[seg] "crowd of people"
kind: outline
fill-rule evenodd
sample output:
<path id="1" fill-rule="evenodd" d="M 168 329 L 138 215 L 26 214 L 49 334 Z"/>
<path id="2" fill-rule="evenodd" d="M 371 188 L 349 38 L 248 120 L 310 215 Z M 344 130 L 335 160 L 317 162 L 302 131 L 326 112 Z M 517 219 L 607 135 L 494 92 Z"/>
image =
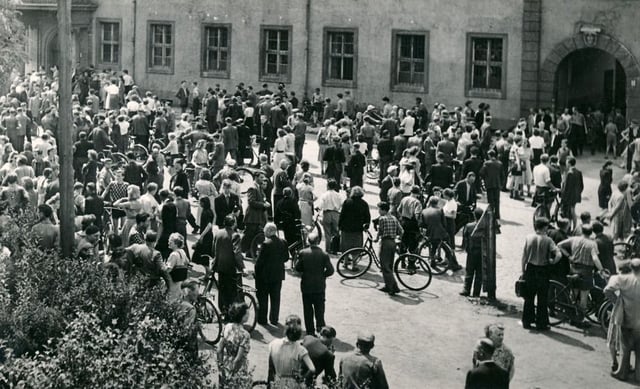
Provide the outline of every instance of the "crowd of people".
<path id="1" fill-rule="evenodd" d="M 628 128 L 618 109 L 608 116 L 599 111 L 583 114 L 576 107 L 556 116 L 549 110 L 533 110 L 513 128 L 498 130 L 492 124 L 490 104 L 469 102 L 451 109 L 437 102 L 430 110 L 419 96 L 411 107 L 400 107 L 384 96 L 380 104 L 358 107 L 349 91 L 337 94 L 335 102 L 317 88 L 311 97 L 301 101 L 281 83 L 273 92 L 266 83 L 258 90 L 240 83 L 230 92 L 218 85 L 201 90 L 197 82 L 182 82 L 175 95 L 177 106 L 137 86 L 128 72 L 103 71 L 92 68 L 76 70 L 73 80 L 74 197 L 77 253 L 82 258 L 102 260 L 103 256 L 127 271 L 138 265 L 154 285 L 165 281 L 170 299 L 190 301 L 194 286 L 187 278 L 192 262 L 218 274 L 218 303 L 227 320 L 219 350 L 221 382 L 247 365 L 248 337 L 240 326 L 247 309 L 237 302 L 239 277 L 247 273 L 244 262 L 256 253 L 251 250 L 255 236 L 264 233 L 265 241 L 254 259 L 259 325 L 279 325 L 280 296 L 290 244 L 305 240 L 295 269 L 300 276 L 306 338 L 302 341 L 302 319 L 292 316 L 285 319 L 286 337 L 269 345 L 271 378 L 292 379 L 294 369 L 334 378 L 336 374 L 327 354 L 336 331 L 325 323 L 325 279 L 335 271 L 329 256 L 363 245 L 363 235 L 372 222 L 377 226 L 384 286 L 381 290 L 393 296 L 400 291 L 391 269 L 396 250 L 396 237 L 413 253 L 423 235 L 434 245 L 445 241 L 453 249 L 447 259 L 450 272 L 461 271 L 455 251 L 457 233 L 462 232 L 467 267 L 461 295 L 479 297 L 483 288 L 489 299 L 495 300 L 495 290 L 484 282 L 495 275 L 484 273 L 483 235 L 477 233 L 484 210 L 475 205 L 484 192 L 489 206 L 499 221 L 501 192 L 517 200 L 532 197 L 532 204 L 551 203 L 558 192 L 562 213 L 551 231 L 549 220 L 539 218 L 525 244 L 522 270 L 527 286 L 522 323 L 524 328 L 548 329 L 546 302 L 549 278 L 565 279 L 570 272 L 581 276 L 580 298 L 585 305 L 594 268 L 616 274 L 611 237 L 603 233 L 601 219 L 575 213 L 584 187 L 576 159 L 588 144 L 594 152 L 603 144 L 615 159 L 624 150 L 629 171 L 640 167 L 640 134 L 635 119 Z M 59 130 L 56 68 L 49 72 L 35 72 L 14 78 L 9 93 L 0 98 L 1 212 L 4 220 L 28 208 L 40 216 L 33 229 L 43 250 L 58 246 L 59 166 L 56 139 Z M 618 240 L 629 236 L 637 172 L 624 178 L 614 193 L 610 160 L 601 171 L 600 202 Z M 358 338 L 358 352 L 339 363 L 342 375 L 353 388 L 367 381 L 374 387 L 388 387 L 380 361 L 369 354 L 374 342 L 373 334 L 363 332 Z M 500 354 L 502 327 L 488 328 L 487 339 L 480 340 L 476 351 L 478 366 L 467 378 L 467 383 L 480 379 L 492 358 L 507 372 L 506 386 L 513 375 L 513 359 Z M 309 126 L 317 123 L 318 163 L 328 189 L 318 194 L 305 148 Z M 376 172 L 380 200 L 377 219 L 373 219 L 364 196 L 365 173 Z M 315 212 L 321 212 L 324 248 L 317 232 L 303 238 L 300 225 L 314 228 Z M 255 179 L 245 193 L 237 168 L 249 164 Z"/>

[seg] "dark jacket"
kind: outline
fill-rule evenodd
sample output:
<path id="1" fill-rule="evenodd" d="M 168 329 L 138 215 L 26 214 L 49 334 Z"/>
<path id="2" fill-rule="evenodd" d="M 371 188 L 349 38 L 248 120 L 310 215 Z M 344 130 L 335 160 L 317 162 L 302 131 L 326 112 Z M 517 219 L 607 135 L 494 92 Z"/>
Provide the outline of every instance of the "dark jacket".
<path id="1" fill-rule="evenodd" d="M 445 219 L 444 214 L 441 209 L 435 208 L 425 208 L 422 212 L 420 223 L 420 227 L 421 226 L 426 228 L 429 239 L 434 240 L 444 240 L 448 239 L 449 235 L 445 226 Z"/>
<path id="2" fill-rule="evenodd" d="M 343 204 L 339 219 L 339 230 L 347 232 L 360 232 L 364 231 L 363 225 L 370 223 L 371 219 L 369 208 L 367 203 L 361 198 L 348 198 Z"/>
<path id="3" fill-rule="evenodd" d="M 207 99 L 206 108 L 206 116 L 209 117 L 213 117 L 215 121 L 219 107 L 218 106 L 218 101 L 216 97 L 212 96 L 211 98 Z"/>
<path id="4" fill-rule="evenodd" d="M 267 211 L 269 208 L 264 191 L 256 185 L 254 185 L 247 190 L 247 201 L 248 203 L 245 214 L 244 222 L 247 223 L 264 225 L 267 221 Z"/>
<path id="5" fill-rule="evenodd" d="M 453 170 L 450 166 L 443 164 L 438 163 L 432 166 L 427 181 L 431 182 L 431 187 L 437 186 L 443 189 L 450 187 L 453 182 Z"/>
<path id="6" fill-rule="evenodd" d="M 394 145 L 391 139 L 387 138 L 383 138 L 378 142 L 377 147 L 379 155 L 380 160 L 385 161 L 392 161 L 394 154 Z"/>
<path id="7" fill-rule="evenodd" d="M 358 152 L 352 155 L 349 161 L 348 166 L 348 173 L 349 177 L 360 177 L 364 175 L 364 168 L 366 164 L 366 158 L 362 153 Z"/>
<path id="8" fill-rule="evenodd" d="M 572 206 L 576 204 L 581 202 L 581 195 L 584 187 L 582 174 L 579 170 L 575 169 L 570 169 L 567 173 L 562 188 L 562 192 L 561 196 L 562 204 L 566 206 Z"/>
<path id="9" fill-rule="evenodd" d="M 490 160 L 485 162 L 480 171 L 480 177 L 484 180 L 485 188 L 488 189 L 498 189 L 502 188 L 505 179 L 504 174 L 503 166 L 501 162 L 497 160 Z"/>
<path id="10" fill-rule="evenodd" d="M 216 217 L 216 224 L 219 228 L 223 228 L 224 224 L 224 220 L 226 216 L 230 214 L 237 209 L 241 209 L 240 201 L 238 196 L 230 192 L 228 203 L 225 198 L 224 194 L 220 194 L 219 196 L 214 199 L 214 209 Z"/>
<path id="11" fill-rule="evenodd" d="M 185 195 L 189 193 L 190 191 L 190 187 L 188 177 L 185 172 L 182 170 L 172 176 L 170 182 L 170 190 L 174 190 L 175 187 L 180 186 L 185 191 Z"/>
<path id="12" fill-rule="evenodd" d="M 266 284 L 280 282 L 285 279 L 285 264 L 289 258 L 287 244 L 281 239 L 277 237 L 269 238 L 262 244 L 255 266 L 255 277 L 256 287 L 259 289 Z"/>
<path id="13" fill-rule="evenodd" d="M 145 136 L 149 135 L 149 124 L 147 118 L 142 114 L 138 113 L 132 118 L 131 127 L 131 133 L 134 135 Z"/>
<path id="14" fill-rule="evenodd" d="M 238 149 L 239 138 L 237 128 L 233 126 L 227 126 L 222 129 L 223 141 L 225 150 L 229 150 Z"/>
<path id="15" fill-rule="evenodd" d="M 464 206 L 471 206 L 475 204 L 477 200 L 476 184 L 471 184 L 469 190 L 469 185 L 466 180 L 460 180 L 456 185 L 454 189 L 456 196 L 457 202 Z"/>
<path id="16" fill-rule="evenodd" d="M 380 194 L 379 192 L 380 200 L 383 201 L 387 202 L 389 201 L 388 196 L 388 190 L 393 187 L 393 177 L 389 175 L 388 175 L 381 181 L 380 186 Z"/>
<path id="17" fill-rule="evenodd" d="M 240 235 L 223 228 L 215 233 L 213 237 L 212 250 L 211 250 L 214 261 L 214 271 L 218 273 L 229 275 L 234 275 L 239 271 L 244 270 L 244 265 L 242 255 L 239 251 L 239 247 Z"/>
<path id="18" fill-rule="evenodd" d="M 468 372 L 467 375 L 465 385 L 465 389 L 509 389 L 509 377 L 508 373 L 492 361 L 488 361 L 482 363 Z"/>
<path id="19" fill-rule="evenodd" d="M 308 335 L 304 337 L 302 344 L 307 350 L 312 361 L 316 369 L 315 375 L 317 376 L 324 372 L 327 379 L 332 379 L 336 378 L 336 374 L 334 365 L 335 363 L 335 356 L 321 340 L 314 336 Z"/>
<path id="20" fill-rule="evenodd" d="M 274 221 L 279 228 L 284 230 L 291 228 L 295 228 L 297 222 L 301 217 L 301 212 L 297 202 L 294 198 L 290 197 L 284 197 L 280 200 L 279 200 L 274 211 Z"/>
<path id="21" fill-rule="evenodd" d="M 301 274 L 301 289 L 302 293 L 321 293 L 325 291 L 326 285 L 326 278 L 330 276 L 335 272 L 329 256 L 319 246 L 311 246 L 300 251 L 298 255 L 299 259 L 294 269 Z"/>

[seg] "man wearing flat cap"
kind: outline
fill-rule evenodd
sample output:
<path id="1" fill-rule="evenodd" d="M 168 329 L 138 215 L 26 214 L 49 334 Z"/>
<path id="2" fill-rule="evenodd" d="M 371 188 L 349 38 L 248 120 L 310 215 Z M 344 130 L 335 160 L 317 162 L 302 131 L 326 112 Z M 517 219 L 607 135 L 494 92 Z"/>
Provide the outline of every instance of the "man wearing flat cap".
<path id="1" fill-rule="evenodd" d="M 373 334 L 367 331 L 363 331 L 358 334 L 356 344 L 357 350 L 351 354 L 344 357 L 340 363 L 340 374 L 344 379 L 344 388 L 349 389 L 365 388 L 378 389 L 388 389 L 389 387 L 381 360 L 374 356 L 370 355 L 370 350 L 374 347 L 375 337 Z"/>

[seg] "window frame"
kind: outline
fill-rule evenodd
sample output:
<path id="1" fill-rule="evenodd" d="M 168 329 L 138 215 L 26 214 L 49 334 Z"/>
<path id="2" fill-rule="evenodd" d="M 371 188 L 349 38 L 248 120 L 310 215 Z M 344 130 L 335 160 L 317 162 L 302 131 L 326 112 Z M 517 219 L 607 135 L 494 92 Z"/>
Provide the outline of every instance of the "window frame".
<path id="1" fill-rule="evenodd" d="M 465 97 L 477 97 L 499 99 L 507 99 L 507 81 L 508 59 L 508 34 L 492 33 L 481 33 L 467 32 L 466 53 L 465 78 Z M 473 43 L 474 39 L 502 39 L 501 85 L 499 89 L 477 88 L 472 88 L 472 75 L 474 63 L 479 61 L 473 61 Z M 487 62 L 487 68 L 491 67 L 491 61 L 489 57 L 486 61 L 479 62 Z"/>
<path id="2" fill-rule="evenodd" d="M 323 32 L 323 62 L 322 85 L 328 87 L 343 87 L 353 89 L 357 88 L 358 53 L 358 28 L 354 27 L 324 27 Z M 349 33 L 353 34 L 353 42 L 354 48 L 351 57 L 353 60 L 353 70 L 352 68 L 353 80 L 348 80 L 329 78 L 331 61 L 331 46 L 329 40 L 330 36 L 335 33 Z M 345 58 L 344 53 L 340 57 L 341 59 Z"/>
<path id="3" fill-rule="evenodd" d="M 292 37 L 293 27 L 292 25 L 260 25 L 259 58 L 258 64 L 259 68 L 259 81 L 264 82 L 276 82 L 291 83 L 293 56 L 293 49 L 292 45 L 293 41 Z M 266 65 L 267 51 L 266 42 L 267 32 L 272 30 L 281 31 L 288 31 L 288 49 L 287 54 L 288 58 L 287 69 L 287 73 L 282 75 L 278 74 L 272 74 L 266 73 Z M 278 55 L 282 55 L 279 52 Z"/>
<path id="4" fill-rule="evenodd" d="M 229 79 L 230 77 L 232 41 L 232 25 L 229 23 L 203 23 L 201 29 L 201 38 L 202 42 L 201 51 L 201 77 L 206 78 L 216 78 Z M 226 70 L 207 70 L 205 66 L 209 48 L 208 44 L 207 33 L 207 28 L 223 28 L 227 30 L 227 45 L 226 49 L 227 55 L 227 66 Z M 219 46 L 217 51 L 220 52 Z"/>
<path id="5" fill-rule="evenodd" d="M 147 50 L 146 69 L 147 73 L 168 74 L 174 74 L 176 55 L 175 49 L 176 31 L 174 21 L 158 20 L 149 20 L 147 23 L 147 36 L 146 45 Z M 165 67 L 155 66 L 151 64 L 153 57 L 152 53 L 153 43 L 153 27 L 157 25 L 171 26 L 171 45 L 172 52 L 171 63 L 169 67 Z M 163 43 L 163 48 L 167 45 Z"/>
<path id="6" fill-rule="evenodd" d="M 104 18 L 96 18 L 97 27 L 96 40 L 97 40 L 96 47 L 96 58 L 95 63 L 101 66 L 110 67 L 116 66 L 120 68 L 122 61 L 122 19 Z M 112 24 L 118 24 L 118 33 L 119 39 L 117 42 L 119 49 L 118 62 L 103 62 L 103 47 L 104 43 L 102 26 L 107 23 Z"/>
<path id="7" fill-rule="evenodd" d="M 429 94 L 429 70 L 430 50 L 430 30 L 416 30 L 392 29 L 390 80 L 390 89 L 395 92 L 415 92 Z M 425 55 L 424 60 L 424 78 L 422 83 L 411 84 L 398 82 L 398 69 L 400 56 L 398 50 L 400 49 L 398 42 L 399 37 L 404 35 L 423 36 L 425 43 L 424 51 Z"/>

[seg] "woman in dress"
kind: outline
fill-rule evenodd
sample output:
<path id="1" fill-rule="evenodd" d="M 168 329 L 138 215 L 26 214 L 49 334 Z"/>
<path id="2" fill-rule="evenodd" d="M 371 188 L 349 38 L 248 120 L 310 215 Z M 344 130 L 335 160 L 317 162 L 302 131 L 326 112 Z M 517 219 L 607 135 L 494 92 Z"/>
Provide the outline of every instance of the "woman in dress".
<path id="1" fill-rule="evenodd" d="M 363 247 L 363 233 L 366 228 L 364 225 L 368 226 L 371 220 L 369 205 L 365 202 L 363 189 L 358 186 L 351 188 L 350 197 L 343 204 L 339 219 L 339 227 L 341 234 L 341 250 L 343 253 L 352 248 L 357 247 Z"/>
<path id="2" fill-rule="evenodd" d="M 166 262 L 166 270 L 169 275 L 168 296 L 170 300 L 178 300 L 182 297 L 181 290 L 182 282 L 186 280 L 188 275 L 188 266 L 189 260 L 184 250 L 185 241 L 181 234 L 177 233 L 172 233 L 169 237 L 168 242 L 168 246 L 171 251 Z"/>
<path id="3" fill-rule="evenodd" d="M 196 142 L 195 148 L 192 155 L 191 162 L 195 167 L 194 170 L 194 177 L 200 177 L 200 173 L 204 170 L 208 170 L 208 163 L 209 159 L 208 156 L 208 152 L 206 148 L 206 141 L 203 139 L 201 139 Z"/>
<path id="4" fill-rule="evenodd" d="M 325 164 L 323 161 L 324 154 L 326 150 L 329 146 L 331 142 L 333 135 L 331 132 L 331 120 L 325 120 L 322 128 L 321 126 L 317 134 L 318 148 L 319 146 L 318 160 L 321 166 L 321 174 L 325 175 L 324 174 L 325 170 Z"/>
<path id="5" fill-rule="evenodd" d="M 611 161 L 606 161 L 600 171 L 600 183 L 598 189 L 598 201 L 600 209 L 607 209 L 608 205 L 610 199 L 612 194 L 612 190 L 611 186 L 613 177 L 613 172 L 611 167 L 614 163 Z"/>
<path id="6" fill-rule="evenodd" d="M 622 351 L 622 334 L 621 329 L 624 319 L 624 313 L 623 300 L 619 297 L 614 304 L 611 314 L 607 334 L 607 342 L 612 360 L 612 373 L 616 379 L 619 372 L 618 353 Z M 613 275 L 609 281 L 610 283 L 614 277 L 619 277 L 622 275 L 632 273 L 631 260 L 625 260 L 618 263 L 618 268 L 621 275 Z M 621 355 L 622 359 L 625 360 L 625 355 Z"/>
<path id="7" fill-rule="evenodd" d="M 524 165 L 522 171 L 522 180 L 523 184 L 527 189 L 527 197 L 532 197 L 531 189 L 531 185 L 533 181 L 532 173 L 531 162 L 533 156 L 533 152 L 530 146 L 528 138 L 524 138 L 522 142 L 522 146 L 518 150 L 520 159 Z"/>
<path id="8" fill-rule="evenodd" d="M 306 388 L 304 377 L 302 377 L 302 365 L 304 364 L 308 370 L 308 374 L 312 375 L 315 374 L 315 367 L 311 359 L 307 350 L 303 347 L 299 341 L 302 336 L 302 328 L 301 319 L 295 315 L 289 315 L 285 321 L 285 337 L 280 339 L 276 339 L 269 343 L 269 373 L 268 380 L 270 383 L 275 382 L 280 387 L 284 387 L 294 389 L 300 388 L 301 389 Z"/>
<path id="9" fill-rule="evenodd" d="M 630 232 L 632 225 L 631 205 L 633 200 L 629 189 L 629 185 L 627 181 L 620 181 L 618 184 L 618 191 L 614 192 L 611 197 L 608 204 L 609 212 L 609 217 L 612 227 L 612 237 L 614 241 L 618 240 L 623 241 Z"/>
<path id="10" fill-rule="evenodd" d="M 119 168 L 114 172 L 114 179 L 106 187 L 102 193 L 101 198 L 105 201 L 114 204 L 119 200 L 127 198 L 129 184 L 124 181 L 123 169 Z M 118 209 L 114 209 L 112 212 L 112 223 L 114 231 L 118 230 L 120 227 L 120 220 L 127 215 L 124 210 Z"/>
<path id="11" fill-rule="evenodd" d="M 211 173 L 209 169 L 205 169 L 200 172 L 198 181 L 196 181 L 195 185 L 195 189 L 197 193 L 200 200 L 204 198 L 208 198 L 210 204 L 213 204 L 214 200 L 218 195 L 218 191 L 217 191 L 215 186 L 211 180 Z M 201 223 L 202 207 L 198 207 L 196 218 L 198 224 L 201 228 L 205 228 Z"/>
<path id="12" fill-rule="evenodd" d="M 287 141 L 286 137 L 287 133 L 284 129 L 278 129 L 277 133 L 278 137 L 275 141 L 273 149 L 273 169 L 276 170 L 280 167 L 281 161 L 287 158 L 285 154 L 287 150 Z"/>
<path id="13" fill-rule="evenodd" d="M 250 386 L 251 382 L 248 366 L 248 354 L 250 350 L 250 336 L 242 324 L 248 319 L 248 308 L 247 304 L 242 302 L 232 304 L 227 313 L 228 323 L 224 326 L 219 344 L 217 346 L 217 360 L 219 375 L 219 386 L 221 389 L 230 388 L 246 388 Z"/>
<path id="14" fill-rule="evenodd" d="M 312 177 L 310 173 L 305 173 L 302 178 L 302 182 L 299 183 L 296 187 L 298 194 L 298 204 L 300 209 L 301 215 L 301 222 L 306 226 L 311 227 L 313 224 L 313 204 L 316 199 L 316 197 L 313 192 L 314 187 L 311 185 Z"/>
<path id="15" fill-rule="evenodd" d="M 113 205 L 118 208 L 124 210 L 126 217 L 125 221 L 120 231 L 120 235 L 124 247 L 129 246 L 129 234 L 131 230 L 136 224 L 136 215 L 142 210 L 142 205 L 140 201 L 140 188 L 136 185 L 129 185 L 127 188 L 127 198 L 117 200 Z"/>
<path id="16" fill-rule="evenodd" d="M 199 201 L 200 218 L 199 225 L 201 229 L 200 237 L 194 246 L 193 261 L 194 262 L 204 266 L 207 270 L 209 266 L 209 259 L 204 255 L 211 256 L 212 252 L 211 251 L 213 240 L 213 231 L 212 231 L 214 220 L 214 213 L 211 207 L 211 201 L 209 197 L 201 197 Z"/>

